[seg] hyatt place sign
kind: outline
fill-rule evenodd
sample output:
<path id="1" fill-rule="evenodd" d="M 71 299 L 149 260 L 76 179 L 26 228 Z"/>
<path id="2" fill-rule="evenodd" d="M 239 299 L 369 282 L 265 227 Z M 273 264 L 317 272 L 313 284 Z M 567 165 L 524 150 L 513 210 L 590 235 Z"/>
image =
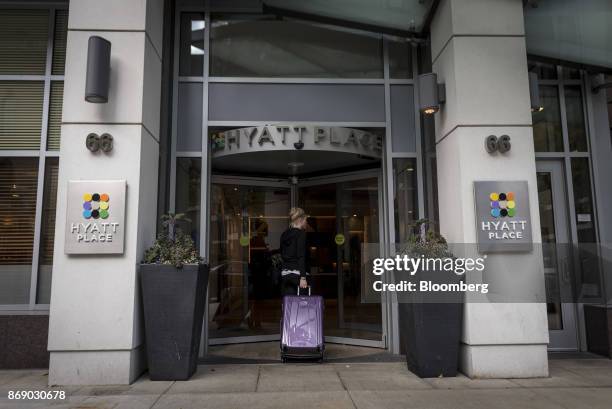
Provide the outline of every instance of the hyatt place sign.
<path id="1" fill-rule="evenodd" d="M 122 254 L 124 250 L 124 240 L 125 228 L 124 224 L 125 210 L 126 180 L 116 181 L 69 181 L 68 183 L 64 254 Z"/>
<path id="2" fill-rule="evenodd" d="M 476 211 L 476 225 L 478 241 L 478 249 L 481 253 L 496 252 L 522 252 L 532 250 L 532 232 L 528 192 L 528 186 L 526 181 L 475 181 L 474 186 L 474 196 Z"/>
<path id="3" fill-rule="evenodd" d="M 382 137 L 374 132 L 351 128 L 307 125 L 297 125 L 278 124 L 234 129 L 213 134 L 211 140 L 212 156 L 216 157 L 251 152 L 277 150 L 320 150 L 353 153 L 370 157 L 380 158 L 382 150 Z"/>

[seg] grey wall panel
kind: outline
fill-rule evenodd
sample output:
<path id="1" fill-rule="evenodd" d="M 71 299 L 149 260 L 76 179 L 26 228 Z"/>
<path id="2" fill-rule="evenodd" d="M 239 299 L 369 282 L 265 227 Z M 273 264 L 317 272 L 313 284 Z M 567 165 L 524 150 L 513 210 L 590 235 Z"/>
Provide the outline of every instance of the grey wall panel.
<path id="1" fill-rule="evenodd" d="M 178 92 L 177 133 L 177 151 L 201 151 L 202 131 L 202 109 L 203 87 L 202 83 L 180 83 Z"/>
<path id="2" fill-rule="evenodd" d="M 385 122 L 384 103 L 384 86 L 377 84 L 300 84 L 224 83 L 210 83 L 209 88 L 209 120 L 220 121 L 305 121 Z"/>
<path id="3" fill-rule="evenodd" d="M 414 152 L 416 149 L 415 110 L 414 101 L 414 87 L 411 85 L 392 85 L 390 90 L 391 118 L 392 148 L 394 152 Z"/>

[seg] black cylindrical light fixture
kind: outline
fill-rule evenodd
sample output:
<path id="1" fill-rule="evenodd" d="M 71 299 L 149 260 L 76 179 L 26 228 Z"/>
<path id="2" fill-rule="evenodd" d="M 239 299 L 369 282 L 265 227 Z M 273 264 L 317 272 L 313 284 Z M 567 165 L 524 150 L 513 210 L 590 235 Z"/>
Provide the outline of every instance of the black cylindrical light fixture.
<path id="1" fill-rule="evenodd" d="M 90 36 L 88 43 L 88 49 L 86 77 L 85 100 L 92 103 L 108 103 L 108 98 L 110 71 L 110 63 L 111 43 L 107 40 L 98 36 Z"/>
<path id="2" fill-rule="evenodd" d="M 428 73 L 424 74 L 420 74 L 417 79 L 418 83 L 419 105 L 420 112 L 429 115 L 433 114 L 439 111 L 440 105 L 439 95 L 438 91 L 437 74 L 433 73 Z"/>
<path id="3" fill-rule="evenodd" d="M 533 72 L 529 72 L 529 88 L 530 96 L 531 112 L 539 112 L 544 109 L 541 103 L 539 92 L 539 87 L 538 78 L 537 74 Z"/>

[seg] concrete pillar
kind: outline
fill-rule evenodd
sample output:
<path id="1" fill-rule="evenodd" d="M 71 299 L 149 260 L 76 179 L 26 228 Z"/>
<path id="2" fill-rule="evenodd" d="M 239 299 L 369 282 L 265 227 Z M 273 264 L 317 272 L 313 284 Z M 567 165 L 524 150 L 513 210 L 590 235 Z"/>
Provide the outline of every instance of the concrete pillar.
<path id="1" fill-rule="evenodd" d="M 533 241 L 541 242 L 534 152 L 522 4 L 522 0 L 441 0 L 431 24 L 431 43 L 433 71 L 437 73 L 439 81 L 446 84 L 446 102 L 436 116 L 436 141 L 440 212 L 440 229 L 450 243 L 477 243 L 473 184 L 474 180 L 524 180 L 528 182 Z M 465 306 L 461 353 L 461 371 L 471 377 L 488 378 L 548 376 L 547 356 L 548 328 L 545 304 L 527 303 L 472 303 Z M 487 260 L 487 269 L 495 269 L 495 277 L 513 280 L 520 276 L 522 290 L 543 294 L 544 281 L 541 257 L 536 244 L 533 252 L 517 254 L 490 254 Z M 504 155 L 489 155 L 484 148 L 484 138 L 490 134 L 511 136 L 512 150 Z"/>
<path id="2" fill-rule="evenodd" d="M 163 0 L 81 0 L 70 2 L 58 198 L 49 335 L 50 367 L 49 384 L 128 384 L 138 377 L 146 367 L 139 289 L 138 268 L 144 249 L 154 238 L 156 228 L 161 72 Z M 125 250 L 123 255 L 96 255 L 68 256 L 64 254 L 64 228 L 66 220 L 66 193 L 68 180 L 127 180 L 125 228 Z M 88 38 L 92 35 L 99 35 L 112 43 L 109 101 L 105 104 L 87 103 L 84 98 Z M 108 154 L 92 154 L 85 148 L 85 138 L 90 132 L 109 133 L 114 137 L 114 150 Z"/>

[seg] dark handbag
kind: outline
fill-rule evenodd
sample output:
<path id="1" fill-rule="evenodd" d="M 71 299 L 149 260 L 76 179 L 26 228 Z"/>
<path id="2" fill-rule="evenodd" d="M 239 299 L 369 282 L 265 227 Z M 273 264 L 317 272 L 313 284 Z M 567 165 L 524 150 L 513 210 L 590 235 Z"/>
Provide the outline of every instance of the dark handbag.
<path id="1" fill-rule="evenodd" d="M 270 256 L 270 265 L 272 281 L 275 286 L 279 286 L 281 282 L 281 276 L 283 259 L 282 256 L 278 250 L 274 250 Z"/>

